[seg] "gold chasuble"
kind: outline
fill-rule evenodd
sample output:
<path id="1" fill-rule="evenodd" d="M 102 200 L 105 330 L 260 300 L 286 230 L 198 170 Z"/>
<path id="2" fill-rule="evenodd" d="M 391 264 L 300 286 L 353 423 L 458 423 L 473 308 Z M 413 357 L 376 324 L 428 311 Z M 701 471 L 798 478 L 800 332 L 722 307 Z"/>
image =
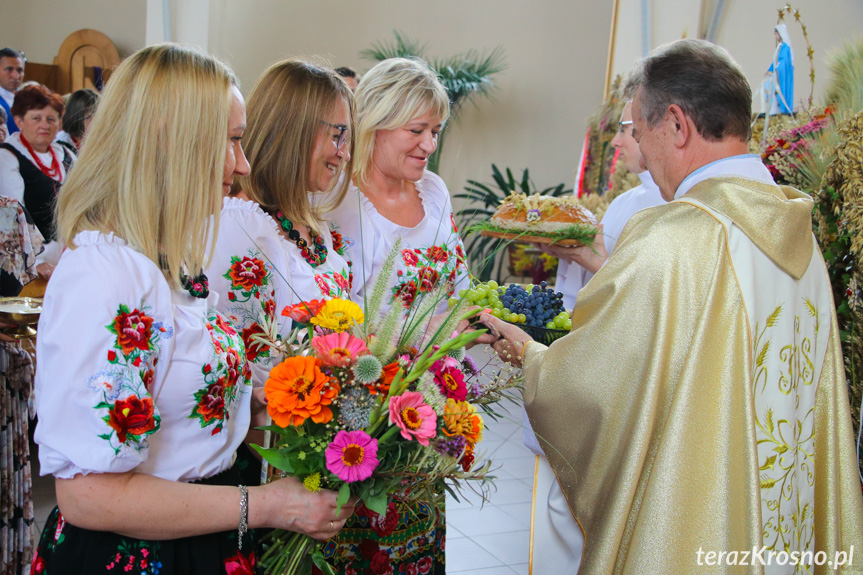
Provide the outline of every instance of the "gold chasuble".
<path id="1" fill-rule="evenodd" d="M 586 539 L 580 574 L 821 573 L 863 573 L 863 507 L 844 371 L 831 291 L 825 267 L 811 230 L 811 199 L 794 189 L 735 178 L 706 179 L 676 201 L 639 212 L 630 220 L 611 258 L 580 293 L 572 317 L 572 333 L 547 347 L 532 342 L 525 351 L 526 405 L 532 424 Z"/>

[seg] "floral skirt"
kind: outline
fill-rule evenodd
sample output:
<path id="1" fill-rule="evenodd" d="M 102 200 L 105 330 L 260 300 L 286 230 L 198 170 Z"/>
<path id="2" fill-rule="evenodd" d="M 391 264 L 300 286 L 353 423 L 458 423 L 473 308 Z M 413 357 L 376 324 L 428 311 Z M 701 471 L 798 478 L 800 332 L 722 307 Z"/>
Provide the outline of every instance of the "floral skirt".
<path id="1" fill-rule="evenodd" d="M 31 575 L 90 575 L 98 573 L 131 575 L 255 575 L 255 535 L 250 532 L 243 539 L 243 551 L 238 550 L 237 530 L 162 541 L 142 540 L 110 532 L 94 531 L 77 527 L 66 522 L 56 506 L 45 525 L 32 566 Z M 235 470 L 229 470 L 213 477 L 196 482 L 213 485 L 237 485 Z"/>
<path id="2" fill-rule="evenodd" d="M 422 503 L 409 504 L 390 502 L 385 518 L 360 505 L 336 537 L 328 541 L 323 550 L 324 556 L 340 575 L 445 575 L 445 518 L 443 512 L 436 513 L 428 504 Z"/>

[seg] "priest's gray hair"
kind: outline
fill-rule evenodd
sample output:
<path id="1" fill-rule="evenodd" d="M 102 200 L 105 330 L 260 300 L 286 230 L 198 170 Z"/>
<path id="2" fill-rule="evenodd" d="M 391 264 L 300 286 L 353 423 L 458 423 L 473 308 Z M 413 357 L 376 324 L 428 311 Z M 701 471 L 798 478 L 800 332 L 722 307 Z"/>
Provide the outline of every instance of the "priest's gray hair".
<path id="1" fill-rule="evenodd" d="M 634 99 L 637 92 L 640 115 L 652 129 L 664 118 L 669 106 L 675 103 L 692 119 L 700 135 L 708 141 L 720 141 L 732 138 L 748 141 L 751 135 L 751 116 L 752 94 L 749 84 L 739 66 L 725 49 L 704 40 L 683 39 L 659 47 L 637 63 L 627 78 L 622 90 L 625 99 Z"/>

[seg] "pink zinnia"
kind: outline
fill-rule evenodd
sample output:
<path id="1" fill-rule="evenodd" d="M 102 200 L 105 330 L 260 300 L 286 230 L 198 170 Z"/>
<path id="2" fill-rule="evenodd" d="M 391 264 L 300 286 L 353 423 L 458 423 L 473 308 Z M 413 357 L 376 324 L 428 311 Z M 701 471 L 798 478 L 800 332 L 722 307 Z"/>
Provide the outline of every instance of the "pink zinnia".
<path id="1" fill-rule="evenodd" d="M 347 432 L 342 430 L 338 432 L 334 439 L 327 448 L 325 453 L 327 469 L 346 482 L 352 482 L 361 481 L 370 477 L 378 464 L 377 454 L 378 446 L 377 440 L 371 437 L 362 430 Z"/>
<path id="2" fill-rule="evenodd" d="M 450 357 L 446 357 L 443 362 L 437 361 L 432 365 L 431 370 L 434 375 L 435 382 L 446 397 L 458 401 L 465 401 L 467 394 L 467 390 L 463 372 L 458 367 L 458 361 Z"/>
<path id="3" fill-rule="evenodd" d="M 326 365 L 341 367 L 346 367 L 352 364 L 358 356 L 369 354 L 367 346 L 362 340 L 345 332 L 340 332 L 312 338 L 311 345 L 317 353 L 316 356 Z"/>
<path id="4" fill-rule="evenodd" d="M 408 391 L 399 396 L 391 397 L 389 405 L 390 421 L 398 426 L 401 430 L 401 435 L 408 440 L 414 438 L 422 445 L 429 446 L 429 439 L 434 437 L 436 433 L 436 415 L 433 409 L 425 403 L 421 393 Z"/>

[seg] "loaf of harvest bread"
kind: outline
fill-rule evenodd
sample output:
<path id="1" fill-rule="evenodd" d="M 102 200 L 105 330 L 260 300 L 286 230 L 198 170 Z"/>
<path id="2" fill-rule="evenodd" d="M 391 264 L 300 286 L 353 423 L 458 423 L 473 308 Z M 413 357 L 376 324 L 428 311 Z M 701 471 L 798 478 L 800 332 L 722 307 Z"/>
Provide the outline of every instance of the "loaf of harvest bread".
<path id="1" fill-rule="evenodd" d="M 492 217 L 490 223 L 504 230 L 510 230 L 514 232 L 537 232 L 545 234 L 555 234 L 576 225 L 597 226 L 597 221 L 594 215 L 577 201 L 574 196 L 556 197 L 533 195 L 529 196 L 519 193 L 514 193 L 505 198 Z"/>

